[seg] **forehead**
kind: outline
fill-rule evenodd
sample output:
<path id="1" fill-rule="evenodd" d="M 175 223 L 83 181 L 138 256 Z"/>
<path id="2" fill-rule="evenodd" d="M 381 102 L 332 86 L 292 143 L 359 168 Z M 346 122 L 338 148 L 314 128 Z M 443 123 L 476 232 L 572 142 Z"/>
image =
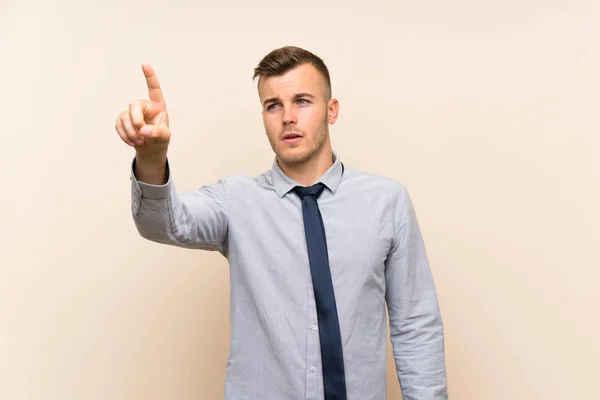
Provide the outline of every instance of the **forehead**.
<path id="1" fill-rule="evenodd" d="M 264 77 L 260 79 L 258 87 L 260 99 L 279 96 L 284 97 L 287 95 L 292 95 L 296 93 L 307 92 L 317 96 L 323 92 L 325 81 L 321 74 L 310 64 L 303 64 L 279 76 Z"/>

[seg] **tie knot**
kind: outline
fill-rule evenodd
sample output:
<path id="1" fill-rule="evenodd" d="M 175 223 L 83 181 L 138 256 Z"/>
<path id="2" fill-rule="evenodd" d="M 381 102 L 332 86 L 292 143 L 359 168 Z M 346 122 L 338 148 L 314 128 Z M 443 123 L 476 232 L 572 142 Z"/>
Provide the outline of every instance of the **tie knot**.
<path id="1" fill-rule="evenodd" d="M 294 187 L 294 191 L 302 200 L 306 195 L 311 195 L 317 198 L 320 196 L 323 191 L 325 187 L 323 183 L 317 183 L 317 184 L 307 187 L 302 186 L 298 186 Z"/>

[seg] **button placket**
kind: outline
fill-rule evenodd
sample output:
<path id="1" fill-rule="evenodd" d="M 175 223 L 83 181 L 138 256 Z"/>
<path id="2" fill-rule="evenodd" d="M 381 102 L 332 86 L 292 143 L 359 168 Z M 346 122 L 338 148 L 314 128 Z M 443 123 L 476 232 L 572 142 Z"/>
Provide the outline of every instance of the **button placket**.
<path id="1" fill-rule="evenodd" d="M 318 329 L 316 307 L 313 289 L 312 285 L 310 285 L 308 295 L 308 311 L 307 320 L 309 324 L 307 331 L 307 343 L 306 364 L 307 368 L 306 383 L 306 400 L 318 400 L 319 392 L 319 374 L 317 373 L 319 364 L 320 351 L 319 346 L 319 335 L 316 333 Z"/>

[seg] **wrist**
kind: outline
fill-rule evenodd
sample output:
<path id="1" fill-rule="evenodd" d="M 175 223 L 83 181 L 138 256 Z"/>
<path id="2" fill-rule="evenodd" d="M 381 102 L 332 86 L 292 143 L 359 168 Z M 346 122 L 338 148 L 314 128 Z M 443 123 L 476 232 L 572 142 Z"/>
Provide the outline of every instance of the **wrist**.
<path id="1" fill-rule="evenodd" d="M 165 148 L 165 150 L 157 151 L 137 150 L 136 153 L 136 159 L 137 161 L 145 164 L 162 165 L 166 163 L 167 156 L 167 152 Z"/>

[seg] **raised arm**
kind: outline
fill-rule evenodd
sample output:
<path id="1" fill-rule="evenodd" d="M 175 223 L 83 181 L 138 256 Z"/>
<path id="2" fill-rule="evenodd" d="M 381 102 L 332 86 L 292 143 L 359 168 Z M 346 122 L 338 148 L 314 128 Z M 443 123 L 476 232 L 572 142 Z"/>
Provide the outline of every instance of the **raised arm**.
<path id="1" fill-rule="evenodd" d="M 137 151 L 131 166 L 132 196 L 132 214 L 137 228 L 142 237 L 157 242 L 182 247 L 215 250 L 225 253 L 227 249 L 227 219 L 228 187 L 224 181 L 204 186 L 198 190 L 189 191 L 178 194 L 172 176 L 167 157 L 171 134 L 166 104 L 158 79 L 151 65 L 144 64 L 142 68 L 148 86 L 149 98 L 131 102 L 126 110 L 119 114 L 115 127 L 121 139 Z"/>

